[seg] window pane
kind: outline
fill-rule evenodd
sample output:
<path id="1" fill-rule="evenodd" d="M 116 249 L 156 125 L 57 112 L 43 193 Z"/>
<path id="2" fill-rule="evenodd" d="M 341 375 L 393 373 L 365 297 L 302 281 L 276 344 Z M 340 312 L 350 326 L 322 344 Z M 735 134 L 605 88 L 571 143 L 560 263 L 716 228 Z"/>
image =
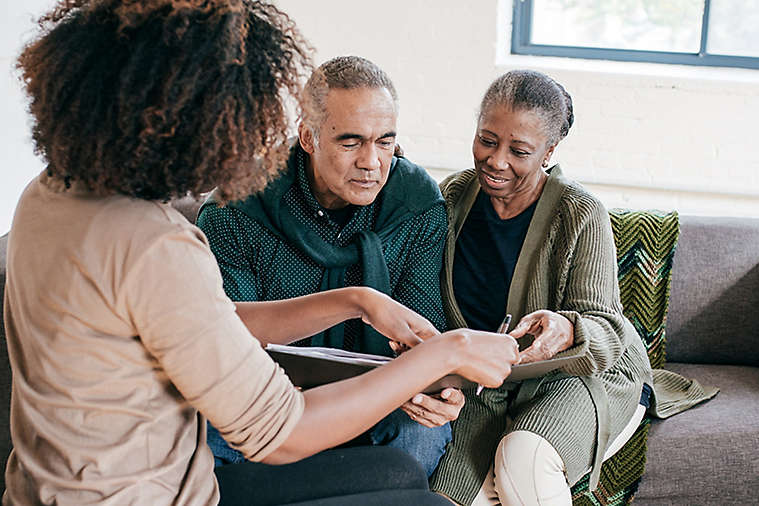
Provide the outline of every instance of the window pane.
<path id="1" fill-rule="evenodd" d="M 700 35 L 704 4 L 702 0 L 534 0 L 531 43 L 537 44 L 641 50 L 699 53 Z"/>
<path id="2" fill-rule="evenodd" d="M 714 54 L 727 54 L 737 56 L 759 57 L 759 0 L 712 0 L 710 5 L 709 22 L 709 34 L 707 40 L 707 52 Z"/>

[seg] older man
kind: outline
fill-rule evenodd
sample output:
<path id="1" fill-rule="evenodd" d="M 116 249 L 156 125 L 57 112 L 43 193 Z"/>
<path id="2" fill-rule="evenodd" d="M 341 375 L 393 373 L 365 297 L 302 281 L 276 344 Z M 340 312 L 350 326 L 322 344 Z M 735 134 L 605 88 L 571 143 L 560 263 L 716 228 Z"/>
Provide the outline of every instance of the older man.
<path id="1" fill-rule="evenodd" d="M 446 225 L 444 204 L 436 184 L 421 167 L 393 154 L 396 145 L 397 93 L 387 74 L 369 60 L 357 57 L 339 57 L 322 64 L 306 83 L 303 100 L 304 116 L 299 128 L 299 142 L 291 149 L 286 169 L 264 192 L 223 207 L 216 206 L 213 197 L 201 209 L 197 222 L 208 238 L 222 271 L 226 293 L 235 301 L 284 299 L 347 285 L 366 285 L 380 290 L 429 319 L 441 331 L 445 326 L 439 282 Z M 448 421 L 457 417 L 464 400 L 460 391 L 450 389 L 435 398 L 419 395 L 366 433 L 372 444 L 395 446 L 408 451 L 431 475 L 451 436 Z M 353 320 L 298 343 L 304 345 L 332 347 L 390 356 L 389 342 L 359 320 Z M 209 442 L 219 464 L 243 458 L 228 448 L 213 428 L 209 427 Z"/>

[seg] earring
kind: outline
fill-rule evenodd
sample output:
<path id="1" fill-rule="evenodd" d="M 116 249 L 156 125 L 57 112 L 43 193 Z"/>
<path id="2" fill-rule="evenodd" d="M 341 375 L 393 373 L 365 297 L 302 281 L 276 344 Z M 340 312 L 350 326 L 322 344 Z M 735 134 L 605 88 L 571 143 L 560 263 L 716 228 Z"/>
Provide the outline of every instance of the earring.
<path id="1" fill-rule="evenodd" d="M 542 163 L 542 167 L 545 168 L 547 168 L 549 165 L 549 161 L 548 159 L 544 159 Z"/>

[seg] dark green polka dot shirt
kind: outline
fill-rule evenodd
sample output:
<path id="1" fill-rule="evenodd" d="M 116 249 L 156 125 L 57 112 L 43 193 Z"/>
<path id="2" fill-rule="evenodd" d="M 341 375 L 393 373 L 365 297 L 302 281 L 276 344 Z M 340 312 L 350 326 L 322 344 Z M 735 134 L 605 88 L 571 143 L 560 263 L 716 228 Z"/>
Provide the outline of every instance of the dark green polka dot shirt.
<path id="1" fill-rule="evenodd" d="M 314 293 L 320 290 L 324 268 L 293 246 L 240 210 L 230 207 L 204 206 L 196 222 L 206 235 L 219 264 L 226 293 L 233 301 L 278 300 Z M 439 330 L 445 330 L 446 324 L 440 290 L 440 276 L 447 221 L 444 205 L 440 203 L 422 213 L 403 222 L 391 238 L 383 243 L 383 253 L 389 270 L 391 297 L 427 318 Z M 312 194 L 305 168 L 305 156 L 302 151 L 297 151 L 297 178 L 284 196 L 286 205 L 299 223 L 316 231 L 325 242 L 341 247 L 350 244 L 357 232 L 373 229 L 380 199 L 367 206 L 350 206 L 346 214 L 336 215 L 321 206 Z M 360 319 L 346 323 L 344 348 L 350 349 L 361 327 Z M 357 286 L 362 284 L 360 265 L 352 265 L 346 271 L 345 286 Z M 296 344 L 309 345 L 309 338 Z"/>

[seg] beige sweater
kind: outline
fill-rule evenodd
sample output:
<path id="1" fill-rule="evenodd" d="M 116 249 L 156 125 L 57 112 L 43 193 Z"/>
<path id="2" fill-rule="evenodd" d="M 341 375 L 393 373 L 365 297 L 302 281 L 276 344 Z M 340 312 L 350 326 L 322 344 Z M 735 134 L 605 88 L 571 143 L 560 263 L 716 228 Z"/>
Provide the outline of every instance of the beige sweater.
<path id="1" fill-rule="evenodd" d="M 13 380 L 11 411 L 11 431 L 14 447 L 7 464 L 4 504 L 173 504 L 212 505 L 219 502 L 211 452 L 206 445 L 205 414 L 248 459 L 261 460 L 284 441 L 302 414 L 304 399 L 246 329 L 223 291 L 219 269 L 202 233 L 168 205 L 120 196 L 98 198 L 74 189 L 59 194 L 50 190 L 37 179 L 25 191 L 18 205 L 9 239 L 7 284 L 5 291 L 5 323 Z"/>

